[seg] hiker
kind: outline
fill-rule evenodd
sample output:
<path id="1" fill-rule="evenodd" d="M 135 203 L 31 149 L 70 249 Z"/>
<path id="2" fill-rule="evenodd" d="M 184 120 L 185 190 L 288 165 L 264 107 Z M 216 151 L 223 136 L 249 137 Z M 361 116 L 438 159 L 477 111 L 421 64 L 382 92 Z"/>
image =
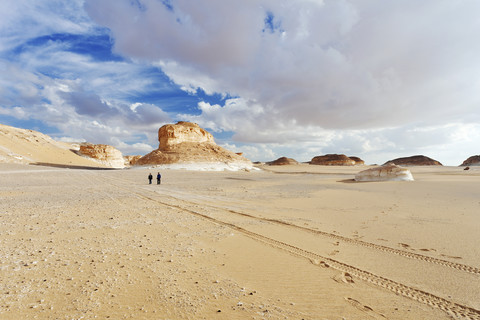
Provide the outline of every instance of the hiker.
<path id="1" fill-rule="evenodd" d="M 161 184 L 161 175 L 158 171 L 157 176 L 157 185 Z"/>
<path id="2" fill-rule="evenodd" d="M 148 177 L 149 183 L 150 184 L 152 184 L 152 181 L 153 177 L 151 173 L 150 173 Z"/>

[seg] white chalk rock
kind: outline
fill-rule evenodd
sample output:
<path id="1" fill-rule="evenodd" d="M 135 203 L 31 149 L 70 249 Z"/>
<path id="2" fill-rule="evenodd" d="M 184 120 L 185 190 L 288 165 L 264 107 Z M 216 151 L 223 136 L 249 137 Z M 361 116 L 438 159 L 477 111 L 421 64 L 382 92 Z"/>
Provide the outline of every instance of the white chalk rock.
<path id="1" fill-rule="evenodd" d="M 85 143 L 80 146 L 79 153 L 83 155 L 91 158 L 97 160 L 97 161 L 113 168 L 125 168 L 125 161 L 121 152 L 117 149 L 110 145 Z"/>
<path id="2" fill-rule="evenodd" d="M 392 164 L 381 166 L 365 170 L 360 172 L 355 175 L 355 181 L 413 181 L 414 179 L 409 169 Z"/>

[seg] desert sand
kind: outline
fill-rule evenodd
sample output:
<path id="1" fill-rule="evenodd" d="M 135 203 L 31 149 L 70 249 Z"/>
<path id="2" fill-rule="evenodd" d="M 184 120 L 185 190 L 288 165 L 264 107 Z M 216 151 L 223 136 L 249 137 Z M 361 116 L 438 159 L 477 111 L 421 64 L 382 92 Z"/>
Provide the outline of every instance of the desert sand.
<path id="1" fill-rule="evenodd" d="M 150 171 L 154 176 L 159 169 L 90 170 L 0 163 L 0 319 L 350 319 L 480 319 L 480 166 L 467 171 L 454 167 L 410 167 L 415 181 L 357 183 L 352 181 L 354 174 L 369 167 L 332 167 L 301 165 L 266 167 L 262 170 L 209 172 L 178 170 L 162 170 L 162 185 L 148 184 L 147 176 Z"/>

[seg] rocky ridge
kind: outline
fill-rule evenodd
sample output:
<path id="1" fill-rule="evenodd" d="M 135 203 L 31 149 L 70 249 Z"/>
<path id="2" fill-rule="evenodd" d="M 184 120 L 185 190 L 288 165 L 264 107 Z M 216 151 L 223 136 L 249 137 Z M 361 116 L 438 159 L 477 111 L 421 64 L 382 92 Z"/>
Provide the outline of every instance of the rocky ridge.
<path id="1" fill-rule="evenodd" d="M 443 166 L 440 162 L 425 156 L 421 155 L 417 155 L 413 156 L 394 159 L 386 162 L 384 165 L 391 164 L 401 165 L 406 166 Z"/>
<path id="2" fill-rule="evenodd" d="M 316 156 L 309 162 L 309 163 L 313 165 L 321 165 L 342 166 L 348 166 L 359 165 L 364 164 L 364 161 L 357 157 L 349 157 L 343 154 L 326 154 L 328 155 Z"/>
<path id="3" fill-rule="evenodd" d="M 269 162 L 268 162 L 265 164 L 272 165 L 295 165 L 299 163 L 294 159 L 285 157 L 281 157 L 273 161 Z"/>
<path id="4" fill-rule="evenodd" d="M 37 164 L 69 166 L 77 166 L 96 167 L 103 166 L 91 159 L 80 156 L 75 153 L 79 146 L 74 144 L 56 141 L 47 135 L 36 131 L 18 128 L 0 124 L 0 163 Z"/>
<path id="5" fill-rule="evenodd" d="M 480 155 L 474 155 L 476 156 L 472 156 L 465 160 L 460 166 L 480 166 Z"/>

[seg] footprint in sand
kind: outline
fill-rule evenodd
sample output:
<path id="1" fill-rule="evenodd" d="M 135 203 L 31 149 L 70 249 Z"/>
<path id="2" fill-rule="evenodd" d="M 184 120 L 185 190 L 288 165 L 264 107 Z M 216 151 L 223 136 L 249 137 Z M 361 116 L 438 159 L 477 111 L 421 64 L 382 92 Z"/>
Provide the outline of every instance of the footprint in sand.
<path id="1" fill-rule="evenodd" d="M 337 275 L 332 277 L 332 279 L 338 283 L 341 283 L 354 284 L 355 282 L 350 274 L 346 272 L 344 272 L 340 275 Z"/>
<path id="2" fill-rule="evenodd" d="M 352 284 L 356 282 L 354 281 L 352 276 L 347 272 L 343 272 L 342 275 L 342 279 L 345 283 L 349 283 Z"/>
<path id="3" fill-rule="evenodd" d="M 403 243 L 398 243 L 399 245 L 405 249 L 411 249 L 410 245 Z"/>
<path id="4" fill-rule="evenodd" d="M 312 259 L 310 260 L 312 264 L 320 266 L 325 268 L 329 268 L 330 267 L 325 261 L 315 260 L 317 259 Z"/>
<path id="5" fill-rule="evenodd" d="M 446 258 L 457 259 L 462 259 L 462 257 L 458 256 L 451 256 L 449 255 L 441 254 L 439 255 Z"/>
<path id="6" fill-rule="evenodd" d="M 334 250 L 328 254 L 331 256 L 333 256 L 340 252 L 339 250 Z"/>
<path id="7" fill-rule="evenodd" d="M 359 310 L 363 312 L 376 319 L 385 319 L 387 318 L 383 315 L 375 311 L 370 307 L 359 302 L 359 301 L 349 297 L 346 297 L 345 300 L 353 306 Z"/>

